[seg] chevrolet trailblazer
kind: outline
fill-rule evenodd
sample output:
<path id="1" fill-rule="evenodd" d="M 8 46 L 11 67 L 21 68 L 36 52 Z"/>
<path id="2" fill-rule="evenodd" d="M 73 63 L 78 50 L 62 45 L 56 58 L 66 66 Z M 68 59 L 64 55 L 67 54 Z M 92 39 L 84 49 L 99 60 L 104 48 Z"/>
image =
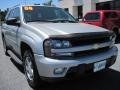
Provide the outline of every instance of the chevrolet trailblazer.
<path id="1" fill-rule="evenodd" d="M 26 6 L 16 6 L 10 9 L 9 10 L 7 14 L 5 19 L 5 23 L 2 26 L 2 37 L 5 54 L 13 58 L 17 57 L 16 61 L 17 61 L 23 65 L 26 78 L 30 86 L 33 88 L 37 87 L 41 82 L 42 80 L 47 81 L 47 80 L 65 78 L 65 77 L 75 73 L 86 74 L 84 73 L 96 72 L 100 71 L 113 65 L 116 60 L 117 55 L 118 51 L 117 47 L 114 45 L 115 39 L 115 35 L 113 32 L 103 28 L 77 22 L 72 15 L 60 8 L 56 7 L 41 6 L 37 5 L 30 6 L 24 5 Z"/>

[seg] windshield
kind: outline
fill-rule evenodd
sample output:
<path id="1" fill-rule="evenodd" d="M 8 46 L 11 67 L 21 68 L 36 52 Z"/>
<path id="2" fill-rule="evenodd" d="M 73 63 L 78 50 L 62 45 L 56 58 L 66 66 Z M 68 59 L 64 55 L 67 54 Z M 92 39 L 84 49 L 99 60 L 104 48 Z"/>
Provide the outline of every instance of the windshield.
<path id="1" fill-rule="evenodd" d="M 26 22 L 37 22 L 35 21 L 44 22 L 56 22 L 54 23 L 61 22 L 76 22 L 76 20 L 67 12 L 62 9 L 55 7 L 51 7 L 37 6 L 24 6 L 23 9 L 24 14 L 24 18 Z"/>

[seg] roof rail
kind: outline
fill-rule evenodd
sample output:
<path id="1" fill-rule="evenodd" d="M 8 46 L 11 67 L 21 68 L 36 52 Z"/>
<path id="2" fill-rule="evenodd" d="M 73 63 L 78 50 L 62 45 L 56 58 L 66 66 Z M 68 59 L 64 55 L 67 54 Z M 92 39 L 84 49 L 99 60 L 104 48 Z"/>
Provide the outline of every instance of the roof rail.
<path id="1" fill-rule="evenodd" d="M 19 6 L 21 5 L 19 4 L 18 4 L 13 7 Z"/>
<path id="2" fill-rule="evenodd" d="M 18 4 L 14 6 L 8 9 L 11 9 L 21 5 L 22 4 Z"/>

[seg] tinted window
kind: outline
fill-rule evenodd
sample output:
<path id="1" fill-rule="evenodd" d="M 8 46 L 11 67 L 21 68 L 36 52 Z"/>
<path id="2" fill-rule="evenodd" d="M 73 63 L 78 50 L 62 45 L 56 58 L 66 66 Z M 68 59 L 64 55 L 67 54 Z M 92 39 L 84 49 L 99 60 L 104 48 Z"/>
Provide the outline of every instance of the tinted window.
<path id="1" fill-rule="evenodd" d="M 117 13 L 115 12 L 105 12 L 104 14 L 106 18 L 116 18 L 117 17 Z"/>
<path id="2" fill-rule="evenodd" d="M 14 12 L 14 16 L 12 16 L 18 20 L 20 20 L 20 12 L 19 8 L 15 8 Z"/>
<path id="3" fill-rule="evenodd" d="M 88 20 L 99 20 L 100 18 L 100 13 L 90 13 L 86 15 L 84 19 L 87 21 Z"/>

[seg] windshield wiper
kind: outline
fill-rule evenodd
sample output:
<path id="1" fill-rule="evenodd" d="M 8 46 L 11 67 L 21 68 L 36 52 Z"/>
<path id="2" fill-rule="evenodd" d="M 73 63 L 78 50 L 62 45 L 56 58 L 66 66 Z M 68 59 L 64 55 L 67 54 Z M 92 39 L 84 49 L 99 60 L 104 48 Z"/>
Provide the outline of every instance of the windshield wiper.
<path id="1" fill-rule="evenodd" d="M 49 20 L 28 20 L 30 21 L 26 21 L 29 22 L 53 22 Z"/>
<path id="2" fill-rule="evenodd" d="M 30 20 L 26 22 L 51 22 L 53 23 L 64 22 L 62 23 L 66 22 L 73 23 L 77 23 L 77 21 L 70 20 L 64 19 L 55 19 L 51 20 Z"/>
<path id="3" fill-rule="evenodd" d="M 55 23 L 60 22 L 68 22 L 73 23 L 77 23 L 77 21 L 70 20 L 66 19 L 52 19 L 54 20 L 50 20 L 48 21 L 57 22 Z"/>

